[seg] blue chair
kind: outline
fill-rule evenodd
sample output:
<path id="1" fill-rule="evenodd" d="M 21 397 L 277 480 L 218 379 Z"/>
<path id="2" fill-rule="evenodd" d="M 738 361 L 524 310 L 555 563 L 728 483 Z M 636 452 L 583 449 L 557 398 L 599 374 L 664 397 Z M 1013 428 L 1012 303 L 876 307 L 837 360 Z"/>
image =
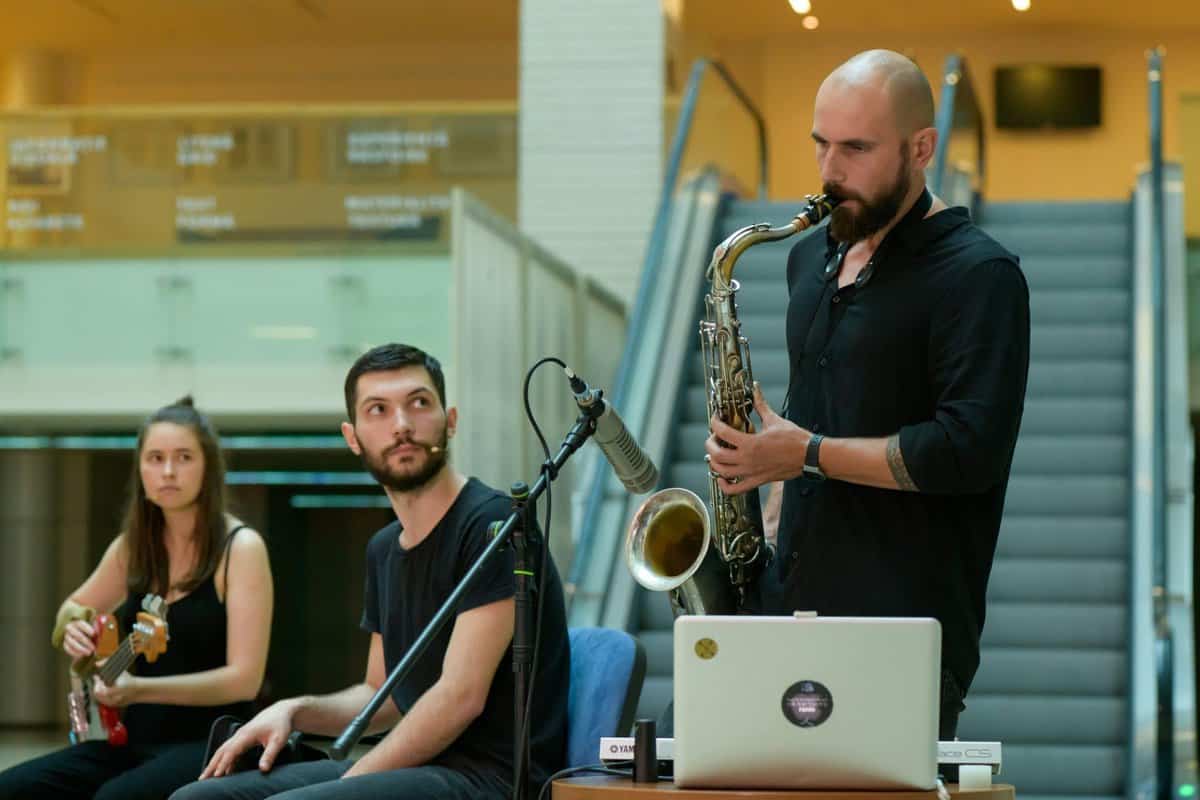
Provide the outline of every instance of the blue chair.
<path id="1" fill-rule="evenodd" d="M 625 736 L 630 734 L 645 674 L 645 654 L 639 642 L 627 632 L 613 629 L 589 627 L 569 629 L 570 653 L 570 680 L 567 719 L 567 767 L 595 764 L 598 759 L 600 738 L 607 736 Z"/>

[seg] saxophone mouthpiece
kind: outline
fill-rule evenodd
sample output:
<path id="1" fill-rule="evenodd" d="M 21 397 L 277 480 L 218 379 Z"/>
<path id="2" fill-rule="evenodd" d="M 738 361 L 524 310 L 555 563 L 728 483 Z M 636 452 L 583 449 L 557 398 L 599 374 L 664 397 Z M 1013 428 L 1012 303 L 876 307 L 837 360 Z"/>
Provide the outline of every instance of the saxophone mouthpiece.
<path id="1" fill-rule="evenodd" d="M 802 221 L 802 230 L 817 224 L 830 215 L 841 199 L 833 194 L 825 193 L 826 194 L 810 195 L 806 196 L 807 204 L 797 215 L 797 219 Z"/>

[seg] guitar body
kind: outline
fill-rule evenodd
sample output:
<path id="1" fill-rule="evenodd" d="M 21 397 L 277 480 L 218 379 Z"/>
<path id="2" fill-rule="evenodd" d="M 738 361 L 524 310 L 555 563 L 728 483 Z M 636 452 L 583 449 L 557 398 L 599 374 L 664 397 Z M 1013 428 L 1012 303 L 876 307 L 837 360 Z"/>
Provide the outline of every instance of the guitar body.
<path id="1" fill-rule="evenodd" d="M 92 635 L 95 648 L 93 655 L 78 662 L 72 668 L 72 690 L 69 702 L 72 723 L 70 737 L 73 744 L 83 741 L 104 740 L 115 746 L 125 746 L 128 740 L 128 732 L 121 721 L 120 710 L 96 702 L 93 697 L 91 675 L 96 673 L 96 663 L 106 661 L 117 651 L 120 641 L 120 633 L 118 623 L 113 615 L 104 614 L 94 617 Z"/>
<path id="2" fill-rule="evenodd" d="M 114 746 L 125 746 L 128 741 L 128 732 L 121 721 L 120 710 L 96 702 L 92 691 L 94 677 L 110 685 L 131 665 L 138 655 L 144 655 L 151 663 L 166 649 L 167 627 L 161 615 L 166 606 L 158 596 L 147 595 L 142 604 L 144 611 L 139 612 L 133 631 L 122 641 L 115 617 L 106 614 L 97 616 L 93 622 L 94 654 L 74 663 L 71 668 L 71 690 L 68 696 L 70 730 L 69 739 L 73 745 L 84 741 L 103 740 Z"/>
<path id="3" fill-rule="evenodd" d="M 102 704 L 96 703 L 101 725 L 107 733 L 107 740 L 110 745 L 117 746 L 125 746 L 128 741 L 128 732 L 121 720 L 119 710 Z"/>

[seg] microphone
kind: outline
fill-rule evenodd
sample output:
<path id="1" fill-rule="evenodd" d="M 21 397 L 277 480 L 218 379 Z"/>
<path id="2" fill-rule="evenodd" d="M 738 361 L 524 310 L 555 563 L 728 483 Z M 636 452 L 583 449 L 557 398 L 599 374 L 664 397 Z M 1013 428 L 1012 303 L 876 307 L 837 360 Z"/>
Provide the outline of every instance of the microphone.
<path id="1" fill-rule="evenodd" d="M 656 466 L 637 443 L 614 408 L 603 400 L 603 390 L 592 389 L 569 368 L 564 368 L 577 404 L 582 411 L 591 415 L 595 420 L 595 441 L 611 465 L 617 477 L 628 491 L 634 494 L 641 494 L 651 491 L 658 483 L 658 472 Z"/>

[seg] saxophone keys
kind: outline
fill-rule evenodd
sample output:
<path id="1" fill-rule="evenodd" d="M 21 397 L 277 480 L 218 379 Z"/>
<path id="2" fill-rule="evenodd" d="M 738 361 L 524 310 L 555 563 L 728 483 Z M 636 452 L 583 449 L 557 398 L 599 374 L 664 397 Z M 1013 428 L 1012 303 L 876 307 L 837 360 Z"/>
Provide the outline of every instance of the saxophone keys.
<path id="1" fill-rule="evenodd" d="M 715 479 L 721 479 L 723 476 L 718 473 L 711 468 L 711 456 L 707 454 L 704 457 L 704 459 L 709 477 Z"/>

